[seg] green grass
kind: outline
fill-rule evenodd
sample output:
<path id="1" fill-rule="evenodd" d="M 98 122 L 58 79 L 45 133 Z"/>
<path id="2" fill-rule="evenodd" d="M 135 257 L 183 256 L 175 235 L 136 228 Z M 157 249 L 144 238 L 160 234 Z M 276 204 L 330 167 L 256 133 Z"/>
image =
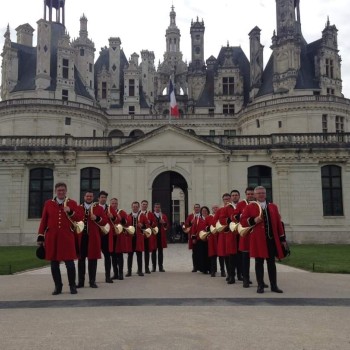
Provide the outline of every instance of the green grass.
<path id="1" fill-rule="evenodd" d="M 332 244 L 316 245 L 307 244 L 303 245 L 290 245 L 291 255 L 280 263 L 290 266 L 313 272 L 334 273 L 350 273 L 350 245 L 338 245 Z"/>
<path id="2" fill-rule="evenodd" d="M 49 264 L 46 260 L 41 260 L 37 258 L 35 254 L 37 247 L 35 246 L 7 246 L 5 247 L 0 247 L 0 275 L 6 275 L 30 269 L 44 266 Z"/>
<path id="3" fill-rule="evenodd" d="M 291 256 L 285 259 L 280 263 L 290 266 L 314 272 L 339 273 L 350 273 L 350 245 L 308 245 L 291 245 Z M 0 275 L 4 275 L 41 267 L 48 265 L 47 261 L 38 259 L 35 254 L 36 246 L 12 246 L 10 247 L 0 247 Z"/>

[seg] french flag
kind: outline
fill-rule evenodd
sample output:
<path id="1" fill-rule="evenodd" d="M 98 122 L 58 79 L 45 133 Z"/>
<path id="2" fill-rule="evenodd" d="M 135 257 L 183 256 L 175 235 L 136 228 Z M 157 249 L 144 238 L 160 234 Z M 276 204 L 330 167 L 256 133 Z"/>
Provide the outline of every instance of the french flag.
<path id="1" fill-rule="evenodd" d="M 173 85 L 171 80 L 170 79 L 169 90 L 170 108 L 170 116 L 177 118 L 179 117 L 179 113 L 178 106 L 176 102 L 175 93 Z"/>

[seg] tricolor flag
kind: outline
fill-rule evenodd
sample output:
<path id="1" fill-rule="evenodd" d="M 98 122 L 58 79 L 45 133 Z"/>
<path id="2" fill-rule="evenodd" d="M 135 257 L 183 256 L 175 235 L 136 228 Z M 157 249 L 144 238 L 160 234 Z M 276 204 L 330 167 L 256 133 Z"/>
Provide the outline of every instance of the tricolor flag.
<path id="1" fill-rule="evenodd" d="M 174 88 L 171 79 L 170 81 L 169 86 L 169 90 L 170 108 L 170 116 L 175 116 L 173 117 L 178 118 L 179 116 L 179 112 L 178 107 L 176 101 Z"/>

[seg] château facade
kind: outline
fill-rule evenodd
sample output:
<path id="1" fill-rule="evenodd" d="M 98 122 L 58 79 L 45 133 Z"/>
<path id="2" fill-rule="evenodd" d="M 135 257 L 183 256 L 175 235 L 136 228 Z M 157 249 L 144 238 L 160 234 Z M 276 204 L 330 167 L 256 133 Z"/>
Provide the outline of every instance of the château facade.
<path id="1" fill-rule="evenodd" d="M 205 33 L 204 21 L 197 18 L 190 23 L 191 49 L 191 63 L 184 63 L 180 45 L 180 29 L 176 26 L 176 10 L 171 6 L 169 27 L 165 30 L 166 49 L 163 60 L 156 68 L 154 52 L 146 50 L 126 56 L 121 46 L 122 40 L 116 36 L 108 38 L 108 45 L 97 52 L 88 32 L 87 17 L 81 15 L 79 37 L 71 39 L 65 26 L 65 12 L 70 4 L 64 0 L 43 0 L 43 17 L 37 21 L 37 44 L 33 43 L 34 28 L 28 23 L 17 26 L 17 40 L 12 42 L 9 26 L 4 35 L 5 41 L 2 53 L 0 120 L 0 193 L 3 200 L 0 204 L 0 245 L 34 243 L 44 200 L 52 197 L 54 182 L 61 181 L 67 182 L 69 196 L 80 201 L 85 190 L 107 190 L 110 198 L 117 197 L 121 207 L 129 212 L 132 201 L 147 199 L 150 203 L 161 202 L 163 210 L 174 224 L 183 221 L 195 203 L 210 206 L 221 201 L 221 194 L 237 188 L 243 197 L 246 186 L 265 185 L 269 198 L 279 205 L 290 242 L 349 243 L 350 204 L 350 135 L 349 131 L 350 101 L 342 95 L 341 59 L 338 46 L 336 26 L 327 21 L 319 40 L 309 43 L 304 39 L 300 17 L 300 0 L 276 0 L 276 28 L 272 36 L 271 55 L 266 65 L 263 59 L 264 48 L 260 41 L 260 28 L 254 27 L 249 34 L 250 48 L 249 59 L 239 46 L 224 45 L 216 56 L 204 57 Z M 170 118 L 168 90 L 170 79 L 174 85 L 180 118 Z"/>

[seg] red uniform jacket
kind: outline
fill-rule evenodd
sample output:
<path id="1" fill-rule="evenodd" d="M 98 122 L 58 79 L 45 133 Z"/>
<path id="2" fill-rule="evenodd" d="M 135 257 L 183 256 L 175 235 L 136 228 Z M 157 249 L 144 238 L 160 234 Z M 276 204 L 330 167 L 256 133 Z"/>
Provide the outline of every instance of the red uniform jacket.
<path id="1" fill-rule="evenodd" d="M 238 250 L 237 237 L 237 231 L 233 232 L 229 229 L 229 224 L 232 220 L 232 217 L 236 208 L 232 205 L 234 204 L 228 203 L 220 212 L 219 217 L 219 221 L 222 225 L 226 225 L 228 226 L 224 229 L 225 235 L 225 251 L 226 255 L 232 255 L 237 254 Z"/>
<path id="2" fill-rule="evenodd" d="M 227 255 L 226 250 L 226 234 L 224 230 L 220 232 L 217 232 L 218 241 L 217 242 L 217 252 L 219 257 L 223 257 Z M 219 220 L 219 218 L 225 216 L 226 208 L 227 207 L 220 207 L 215 214 L 214 219 L 215 225 Z"/>
<path id="3" fill-rule="evenodd" d="M 157 249 L 157 244 L 156 237 L 152 232 L 151 236 L 147 237 L 145 234 L 143 239 L 148 240 L 149 246 L 149 252 L 151 252 Z M 148 211 L 145 214 L 148 221 L 148 224 L 151 229 L 154 229 L 156 226 L 157 228 L 157 221 L 153 213 L 154 212 Z"/>
<path id="4" fill-rule="evenodd" d="M 101 259 L 101 240 L 100 235 L 102 234 L 100 229 L 98 225 L 103 226 L 107 224 L 107 218 L 105 214 L 104 209 L 97 203 L 92 203 L 92 213 L 97 217 L 96 221 L 91 219 L 91 208 L 85 211 L 84 204 L 81 204 L 79 207 L 81 211 L 84 215 L 84 231 L 78 235 L 78 244 L 81 249 L 81 238 L 83 234 L 89 234 L 89 239 L 87 257 L 89 259 Z"/>
<path id="5" fill-rule="evenodd" d="M 265 226 L 264 220 L 254 226 L 250 234 L 250 257 L 269 258 L 267 245 L 266 241 Z M 276 245 L 277 252 L 277 256 L 279 259 L 283 259 L 283 254 L 280 241 L 280 237 L 284 237 L 284 232 L 283 227 L 278 209 L 276 205 L 272 203 L 267 204 L 268 215 L 270 219 L 271 228 Z M 259 215 L 259 209 L 257 203 L 249 203 L 243 211 L 241 218 L 241 223 L 244 227 L 251 226 L 250 223 L 253 219 Z"/>
<path id="6" fill-rule="evenodd" d="M 191 249 L 193 248 L 194 241 L 195 243 L 197 239 L 197 228 L 199 217 L 199 215 L 197 216 L 196 217 L 194 213 L 191 213 L 187 218 L 185 222 L 184 227 L 185 230 L 189 229 L 188 236 L 188 248 Z"/>
<path id="7" fill-rule="evenodd" d="M 161 223 L 159 222 L 160 218 L 158 219 L 155 212 L 154 211 L 154 215 L 157 223 L 158 231 L 158 235 L 160 235 L 161 243 L 162 248 L 167 248 L 167 239 L 168 221 L 166 214 L 162 213 L 161 214 L 161 218 L 164 222 L 165 223 Z M 158 238 L 159 237 L 156 237 L 156 241 Z"/>
<path id="8" fill-rule="evenodd" d="M 218 242 L 218 236 L 215 232 L 214 234 L 210 233 L 207 237 L 208 237 L 208 257 L 217 256 Z M 207 230 L 210 230 L 210 227 L 211 225 L 215 227 L 214 216 L 215 215 L 208 215 L 205 220 L 206 222 Z"/>
<path id="9" fill-rule="evenodd" d="M 116 238 L 116 231 L 114 227 L 117 215 L 116 211 L 110 206 L 106 205 L 106 207 L 104 210 L 107 220 L 108 224 L 109 222 L 110 228 L 109 232 L 107 235 L 103 235 L 100 237 L 103 237 L 108 240 L 108 250 L 111 254 L 114 250 L 114 249 Z M 108 213 L 112 214 L 113 216 L 113 218 L 109 218 Z"/>
<path id="10" fill-rule="evenodd" d="M 63 209 L 63 205 L 58 204 L 55 199 L 45 201 L 42 217 L 39 228 L 38 233 L 45 236 L 45 259 L 53 261 L 64 261 L 77 259 L 75 240 L 76 233 L 74 231 L 71 223 Z M 81 221 L 83 217 L 79 209 L 77 204 L 74 200 L 68 199 L 67 205 L 71 210 L 70 218 L 74 221 Z"/>
<path id="11" fill-rule="evenodd" d="M 126 247 L 127 245 L 127 249 L 128 253 L 133 251 L 132 242 L 134 238 L 136 241 L 135 251 L 138 251 L 143 252 L 144 250 L 144 236 L 143 229 L 150 228 L 147 217 L 139 211 L 139 212 L 135 220 L 134 221 L 133 216 L 131 212 L 128 216 L 128 220 L 127 225 L 130 226 L 134 226 L 135 228 L 135 233 L 133 236 L 129 235 L 127 236 Z M 142 228 L 139 227 L 139 224 L 141 224 Z"/>
<path id="12" fill-rule="evenodd" d="M 124 230 L 119 234 L 117 235 L 116 239 L 115 252 L 118 253 L 127 253 L 132 251 L 128 250 L 127 239 L 128 241 L 128 236 L 131 236 Z M 121 224 L 123 227 L 127 225 L 128 219 L 128 215 L 124 210 L 118 209 L 117 211 L 117 215 L 114 225 Z"/>
<path id="13" fill-rule="evenodd" d="M 236 222 L 236 223 L 240 222 L 240 220 L 242 213 L 244 209 L 247 205 L 248 204 L 247 200 L 243 200 L 238 203 L 236 208 L 233 214 L 232 221 Z M 239 250 L 242 251 L 249 251 L 250 234 L 249 232 L 246 236 L 242 237 L 240 235 L 239 242 Z"/>

